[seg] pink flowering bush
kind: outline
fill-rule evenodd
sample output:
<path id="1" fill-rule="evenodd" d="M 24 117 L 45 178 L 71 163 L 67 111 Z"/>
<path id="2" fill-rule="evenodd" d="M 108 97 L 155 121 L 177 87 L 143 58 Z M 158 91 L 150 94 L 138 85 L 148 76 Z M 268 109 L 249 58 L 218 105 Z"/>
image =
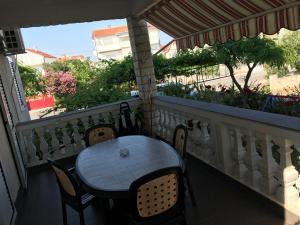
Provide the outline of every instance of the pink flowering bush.
<path id="1" fill-rule="evenodd" d="M 61 72 L 56 72 L 52 70 L 49 70 L 45 72 L 46 87 L 46 91 L 51 94 L 62 95 L 74 95 L 76 92 L 76 80 L 72 73 L 70 72 L 65 72 L 59 71 Z"/>

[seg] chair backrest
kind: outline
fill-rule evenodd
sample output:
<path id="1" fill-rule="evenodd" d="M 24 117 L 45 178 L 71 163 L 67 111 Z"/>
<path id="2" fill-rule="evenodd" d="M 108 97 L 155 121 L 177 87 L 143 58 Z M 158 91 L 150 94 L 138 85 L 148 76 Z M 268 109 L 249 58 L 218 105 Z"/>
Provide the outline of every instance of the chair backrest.
<path id="1" fill-rule="evenodd" d="M 173 215 L 181 211 L 184 206 L 183 201 L 184 197 L 184 193 L 182 171 L 180 167 L 171 167 L 159 170 L 146 175 L 133 182 L 130 188 L 132 210 L 134 219 L 137 221 L 153 220 L 162 219 L 167 219 L 169 215 Z"/>
<path id="2" fill-rule="evenodd" d="M 90 146 L 99 143 L 116 138 L 116 132 L 114 126 L 110 124 L 101 124 L 92 127 L 87 130 L 85 134 L 85 138 L 86 146 Z"/>
<path id="3" fill-rule="evenodd" d="M 187 127 L 181 124 L 179 125 L 177 125 L 174 132 L 173 141 L 173 146 L 183 159 L 187 158 L 186 157 L 186 147 L 188 134 Z"/>
<path id="4" fill-rule="evenodd" d="M 63 196 L 66 196 L 74 198 L 78 196 L 79 190 L 79 188 L 75 180 L 72 176 L 69 171 L 56 162 L 50 159 L 48 159 L 48 161 L 50 164 L 55 174 L 60 190 Z"/>

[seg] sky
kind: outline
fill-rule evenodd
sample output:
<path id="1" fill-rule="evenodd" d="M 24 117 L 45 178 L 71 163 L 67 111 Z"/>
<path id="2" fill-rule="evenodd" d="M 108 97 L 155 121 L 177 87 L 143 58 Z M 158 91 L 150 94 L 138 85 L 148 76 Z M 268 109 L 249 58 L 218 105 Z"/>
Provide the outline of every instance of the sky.
<path id="1" fill-rule="evenodd" d="M 92 40 L 92 31 L 100 28 L 104 28 L 110 25 L 113 26 L 126 25 L 126 19 L 118 20 L 110 20 L 94 22 L 70 24 L 66 25 L 60 25 L 43 27 L 39 27 L 27 28 L 21 29 L 24 42 L 26 48 L 32 48 L 40 50 L 52 55 L 56 56 L 65 55 L 63 54 L 72 55 L 77 55 L 81 54 L 94 60 L 93 54 L 94 46 Z M 160 40 L 162 45 L 168 43 L 172 38 L 166 34 L 160 31 Z"/>

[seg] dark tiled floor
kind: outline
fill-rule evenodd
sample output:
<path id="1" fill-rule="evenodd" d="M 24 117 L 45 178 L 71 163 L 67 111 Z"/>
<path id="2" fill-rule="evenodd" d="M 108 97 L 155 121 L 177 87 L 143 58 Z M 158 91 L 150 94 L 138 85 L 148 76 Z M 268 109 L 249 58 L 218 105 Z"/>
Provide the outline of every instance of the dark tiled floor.
<path id="1" fill-rule="evenodd" d="M 198 205 L 195 209 L 192 206 L 188 198 L 186 204 L 187 210 L 187 221 L 189 225 L 284 225 L 283 221 L 269 204 L 258 195 L 225 177 L 195 159 L 190 159 L 188 163 L 189 174 L 191 178 L 193 187 Z M 47 168 L 36 171 L 32 171 L 29 176 L 28 185 L 28 190 L 20 204 L 18 212 L 17 225 L 58 225 L 62 224 L 62 220 L 60 204 L 60 198 L 54 175 Z M 85 209 L 86 225 L 103 225 L 105 220 L 101 211 L 101 206 L 97 205 Z M 78 214 L 69 208 L 68 213 L 69 225 L 79 225 Z"/>

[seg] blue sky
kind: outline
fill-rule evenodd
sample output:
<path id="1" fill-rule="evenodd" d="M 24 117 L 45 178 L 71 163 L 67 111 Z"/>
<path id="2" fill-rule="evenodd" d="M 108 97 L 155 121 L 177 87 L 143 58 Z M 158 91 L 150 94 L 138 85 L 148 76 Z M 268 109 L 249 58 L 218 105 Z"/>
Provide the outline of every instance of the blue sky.
<path id="1" fill-rule="evenodd" d="M 106 27 L 110 25 L 113 26 L 126 24 L 126 20 L 110 20 L 94 22 L 52 26 L 42 27 L 26 28 L 22 29 L 22 33 L 24 42 L 26 48 L 36 48 L 42 51 L 46 52 L 55 56 L 59 56 L 64 54 L 71 55 L 75 55 L 82 54 L 88 57 L 92 57 L 92 52 L 94 49 L 94 47 L 91 36 L 93 30 Z M 168 43 L 172 38 L 161 31 L 161 45 Z"/>

